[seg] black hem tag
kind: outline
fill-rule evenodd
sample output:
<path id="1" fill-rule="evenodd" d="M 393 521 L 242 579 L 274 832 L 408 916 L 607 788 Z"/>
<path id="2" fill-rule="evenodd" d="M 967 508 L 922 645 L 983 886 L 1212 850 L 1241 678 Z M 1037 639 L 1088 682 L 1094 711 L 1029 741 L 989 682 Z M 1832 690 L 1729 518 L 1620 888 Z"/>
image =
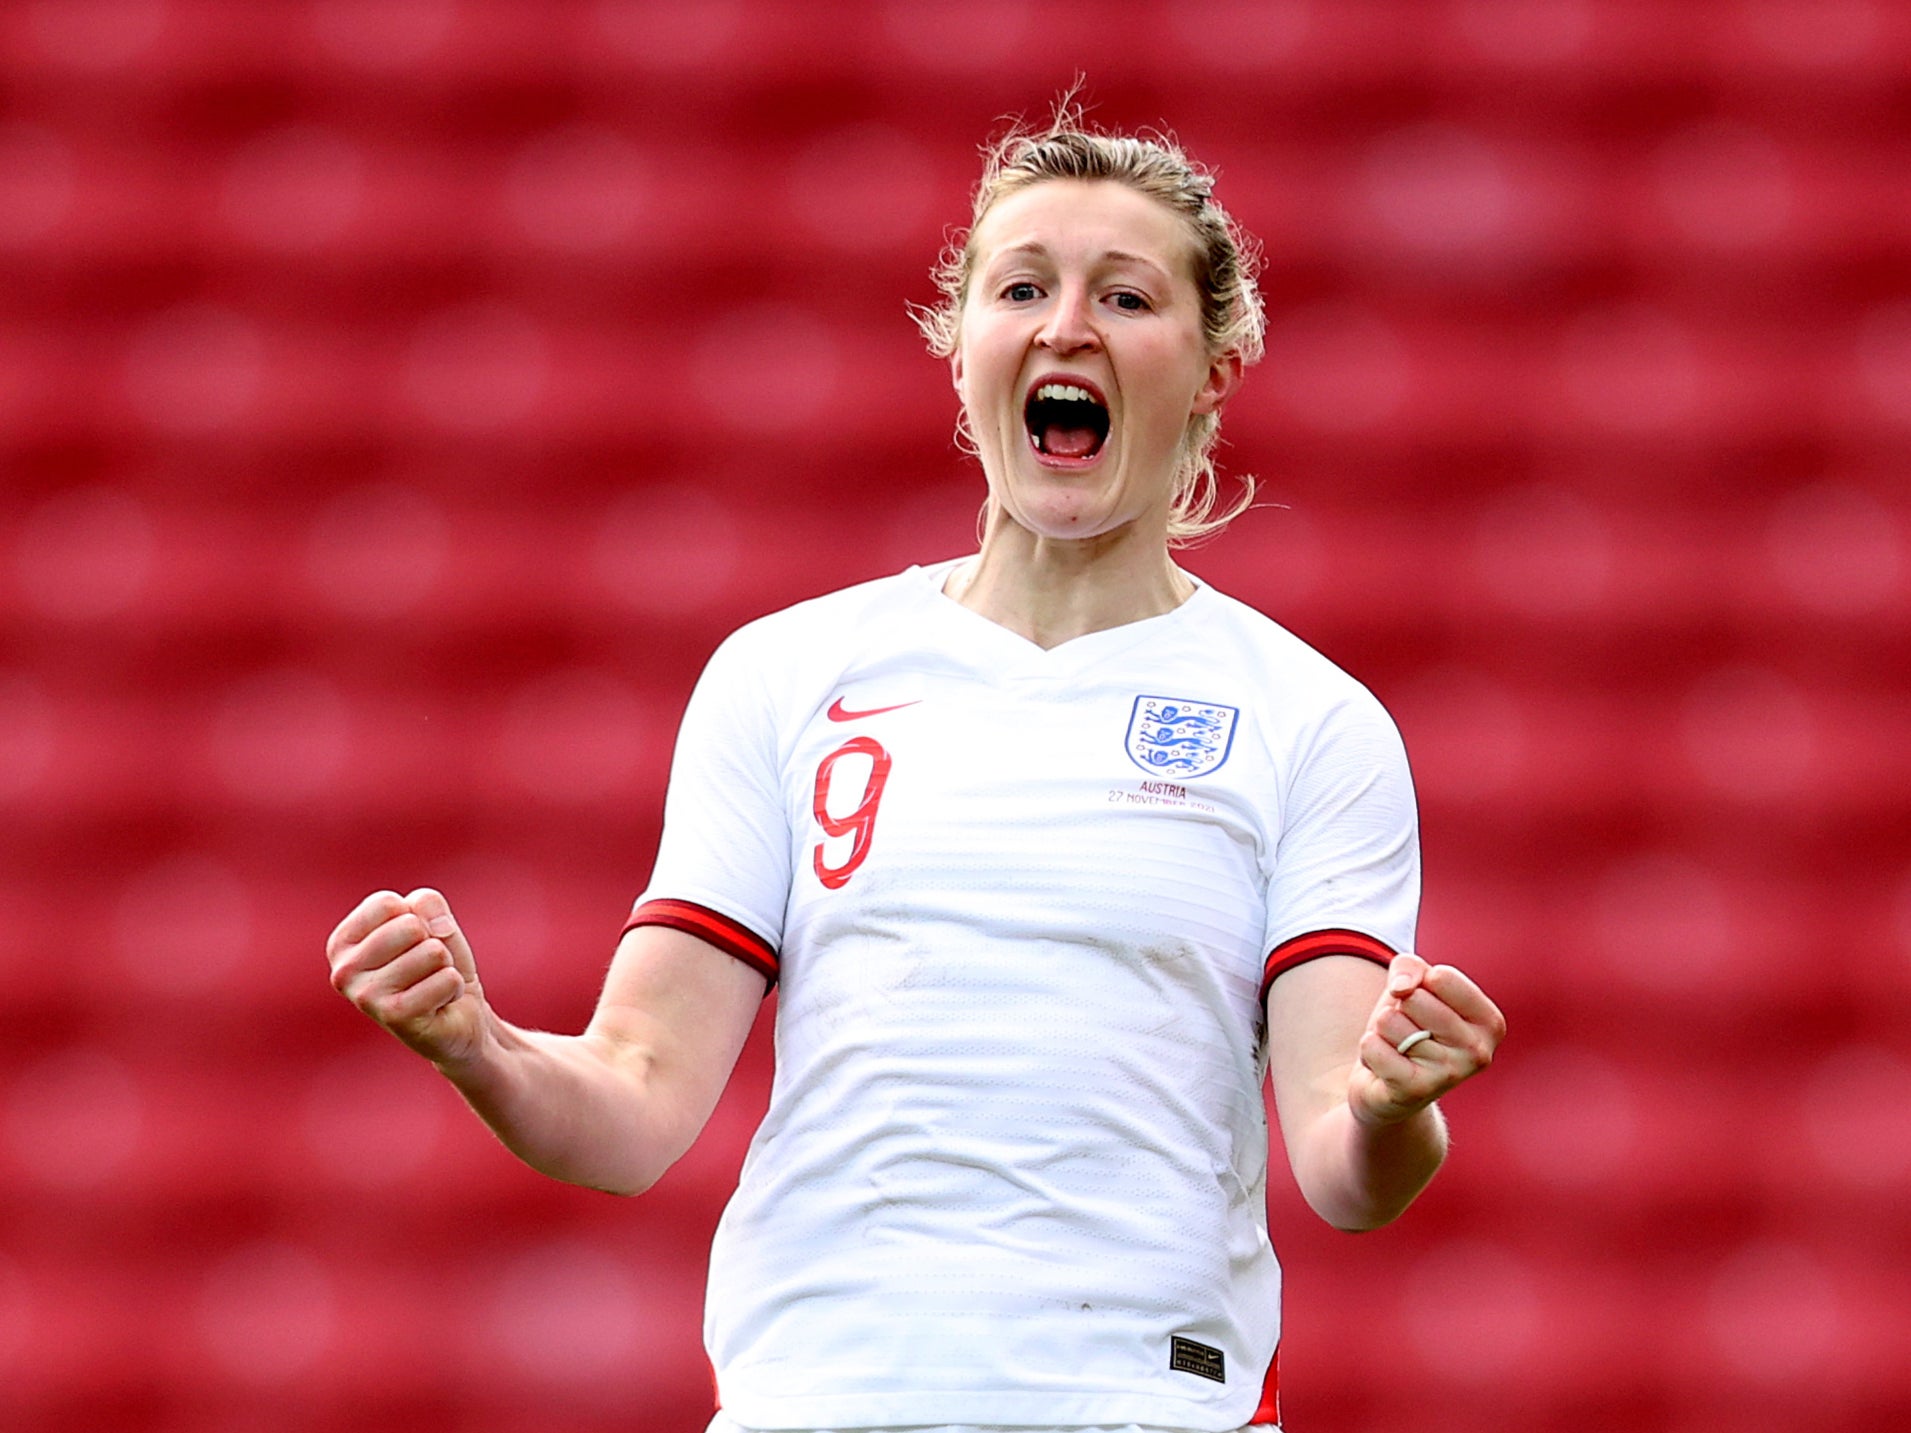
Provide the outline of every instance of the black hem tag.
<path id="1" fill-rule="evenodd" d="M 1170 1367 L 1172 1371 L 1184 1372 L 1225 1384 L 1225 1359 L 1223 1351 L 1180 1336 L 1171 1336 Z"/>

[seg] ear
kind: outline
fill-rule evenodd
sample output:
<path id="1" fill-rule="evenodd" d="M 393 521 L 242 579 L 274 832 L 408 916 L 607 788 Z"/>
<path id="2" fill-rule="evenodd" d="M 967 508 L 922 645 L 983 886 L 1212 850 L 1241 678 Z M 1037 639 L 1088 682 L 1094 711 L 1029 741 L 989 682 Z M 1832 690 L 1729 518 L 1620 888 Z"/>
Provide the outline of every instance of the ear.
<path id="1" fill-rule="evenodd" d="M 952 384 L 958 393 L 961 392 L 963 372 L 963 358 L 959 345 L 950 358 Z"/>
<path id="2" fill-rule="evenodd" d="M 1242 381 L 1245 366 L 1238 351 L 1230 348 L 1216 355 L 1211 361 L 1207 375 L 1195 396 L 1192 413 L 1198 415 L 1217 413 Z"/>

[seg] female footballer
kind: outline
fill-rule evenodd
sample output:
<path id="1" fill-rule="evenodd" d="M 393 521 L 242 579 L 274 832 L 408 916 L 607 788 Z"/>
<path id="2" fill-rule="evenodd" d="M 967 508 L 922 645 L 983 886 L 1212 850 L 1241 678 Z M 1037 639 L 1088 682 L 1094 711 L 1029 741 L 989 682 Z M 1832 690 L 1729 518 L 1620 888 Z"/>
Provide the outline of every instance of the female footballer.
<path id="1" fill-rule="evenodd" d="M 492 1009 L 447 899 L 432 889 L 372 894 L 339 925 L 328 945 L 334 987 L 442 1072 L 514 1153 L 553 1177 L 622 1194 L 644 1191 L 691 1145 L 718 1100 L 768 986 L 779 983 L 774 1090 L 713 1246 L 705 1336 L 720 1388 L 716 1430 L 978 1429 L 1227 1430 L 1274 1425 L 1281 1278 L 1266 1226 L 1263 1080 L 1270 1078 L 1287 1159 L 1308 1203 L 1334 1227 L 1368 1230 L 1398 1217 L 1434 1175 L 1446 1151 L 1439 1097 L 1489 1064 L 1505 1028 L 1499 1010 L 1467 975 L 1413 955 L 1420 867 L 1411 780 L 1396 727 L 1366 689 L 1275 623 L 1181 570 L 1172 551 L 1245 507 L 1217 513 L 1211 453 L 1221 413 L 1262 346 L 1252 258 L 1202 172 L 1169 140 L 1092 132 L 1066 104 L 1046 128 L 1013 132 L 991 150 L 965 237 L 937 272 L 944 302 L 917 317 L 950 373 L 988 492 L 978 552 L 813 599 L 745 626 L 719 647 L 698 684 L 678 735 L 659 854 L 582 1035 L 514 1027 Z"/>

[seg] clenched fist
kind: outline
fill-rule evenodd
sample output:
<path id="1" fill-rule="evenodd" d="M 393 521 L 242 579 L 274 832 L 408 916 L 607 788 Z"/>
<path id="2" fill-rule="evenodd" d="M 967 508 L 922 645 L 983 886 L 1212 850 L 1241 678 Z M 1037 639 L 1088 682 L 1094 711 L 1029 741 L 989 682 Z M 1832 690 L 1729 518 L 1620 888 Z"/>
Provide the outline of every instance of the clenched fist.
<path id="1" fill-rule="evenodd" d="M 1402 952 L 1391 964 L 1387 984 L 1362 1036 L 1349 1090 L 1349 1104 L 1357 1119 L 1376 1125 L 1408 1117 L 1491 1064 L 1507 1026 L 1502 1012 L 1477 984 L 1451 965 L 1430 966 L 1416 955 Z"/>
<path id="2" fill-rule="evenodd" d="M 466 1062 L 480 1052 L 490 1017 L 469 947 L 442 893 L 423 887 L 405 896 L 385 890 L 368 896 L 333 932 L 326 946 L 333 986 L 359 1009 L 415 1051 L 442 1067 Z"/>

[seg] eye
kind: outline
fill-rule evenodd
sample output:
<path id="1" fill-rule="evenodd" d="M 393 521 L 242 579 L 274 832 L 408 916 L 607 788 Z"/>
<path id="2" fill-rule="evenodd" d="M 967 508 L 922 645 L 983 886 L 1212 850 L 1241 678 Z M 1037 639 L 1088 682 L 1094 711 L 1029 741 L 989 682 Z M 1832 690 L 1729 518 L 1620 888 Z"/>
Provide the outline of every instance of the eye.
<path id="1" fill-rule="evenodd" d="M 1111 302 L 1118 308 L 1128 312 L 1147 312 L 1151 307 L 1144 295 L 1131 291 L 1118 291 L 1111 296 Z"/>
<path id="2" fill-rule="evenodd" d="M 1017 281 L 1007 286 L 1002 295 L 1010 303 L 1022 303 L 1032 301 L 1040 295 L 1036 285 L 1028 281 Z"/>

